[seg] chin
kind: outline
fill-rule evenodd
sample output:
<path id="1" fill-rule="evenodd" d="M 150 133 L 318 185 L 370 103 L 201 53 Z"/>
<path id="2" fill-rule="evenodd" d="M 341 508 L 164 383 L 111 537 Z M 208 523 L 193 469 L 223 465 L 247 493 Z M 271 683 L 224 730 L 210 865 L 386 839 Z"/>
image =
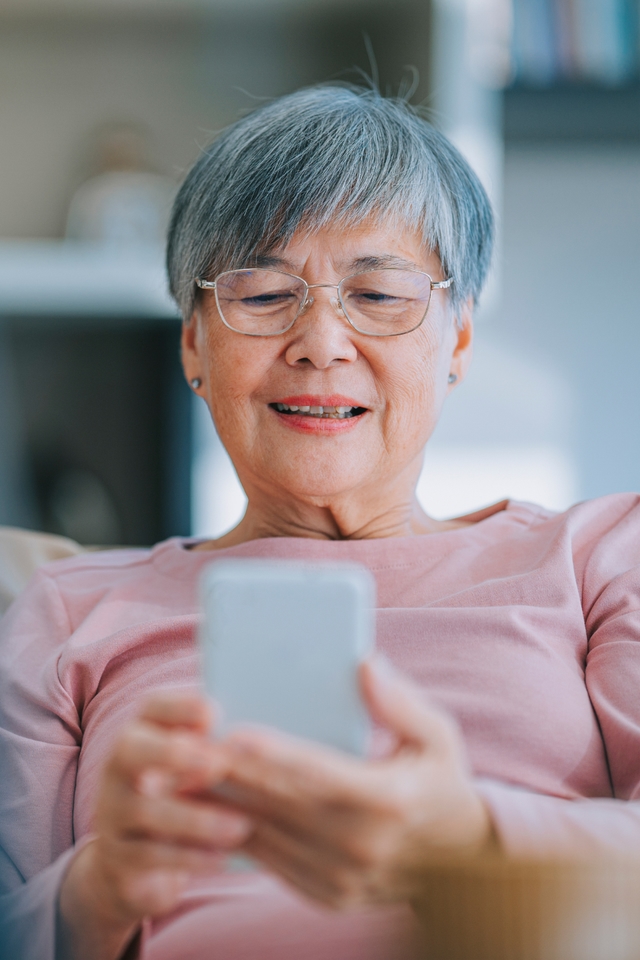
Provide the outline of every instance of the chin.
<path id="1" fill-rule="evenodd" d="M 299 469 L 279 472 L 275 475 L 271 474 L 274 484 L 293 497 L 302 501 L 312 501 L 319 506 L 327 506 L 338 497 L 348 494 L 371 479 L 369 472 L 365 473 L 360 469 L 347 468 L 328 470 L 326 464 L 315 465 L 307 460 L 306 464 L 301 464 Z M 263 476 L 268 477 L 266 470 Z"/>

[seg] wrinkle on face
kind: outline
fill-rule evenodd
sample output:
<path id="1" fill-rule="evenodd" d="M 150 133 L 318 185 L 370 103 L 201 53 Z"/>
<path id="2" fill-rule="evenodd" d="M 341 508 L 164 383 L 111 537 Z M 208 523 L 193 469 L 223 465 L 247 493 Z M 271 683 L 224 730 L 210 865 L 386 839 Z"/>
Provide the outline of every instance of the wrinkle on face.
<path id="1" fill-rule="evenodd" d="M 470 324 L 466 347 L 453 315 L 447 290 L 434 291 L 425 321 L 416 331 L 397 337 L 367 337 L 354 330 L 332 305 L 330 291 L 318 289 L 314 301 L 287 333 L 274 337 L 248 337 L 229 330 L 219 318 L 213 295 L 206 292 L 195 315 L 194 355 L 185 353 L 185 368 L 198 357 L 204 393 L 222 441 L 228 451 L 249 498 L 248 516 L 261 517 L 264 528 L 277 529 L 279 516 L 283 529 L 325 531 L 327 535 L 394 535 L 375 531 L 405 529 L 421 467 L 424 447 L 434 429 L 449 389 L 447 378 L 456 356 L 470 354 Z M 438 280 L 444 279 L 437 255 L 423 249 L 421 237 L 412 231 L 373 222 L 349 229 L 335 225 L 313 233 L 297 233 L 282 251 L 272 251 L 260 264 L 300 275 L 308 283 L 334 283 L 365 265 L 409 264 Z M 354 429 L 334 436 L 306 435 L 289 428 L 268 405 L 279 398 L 305 394 L 350 396 L 369 409 Z"/>

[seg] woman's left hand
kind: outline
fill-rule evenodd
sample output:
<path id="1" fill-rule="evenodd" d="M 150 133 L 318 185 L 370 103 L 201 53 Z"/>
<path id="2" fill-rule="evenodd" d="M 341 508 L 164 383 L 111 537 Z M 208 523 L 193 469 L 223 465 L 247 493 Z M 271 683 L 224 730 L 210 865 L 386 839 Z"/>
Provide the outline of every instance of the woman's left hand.
<path id="1" fill-rule="evenodd" d="M 383 760 L 365 760 L 269 731 L 247 730 L 233 734 L 228 743 L 233 746 L 232 776 L 227 784 L 240 806 L 250 813 L 257 827 L 243 849 L 308 896 L 336 907 L 418 898 L 424 871 L 429 864 L 444 857 L 475 855 L 494 843 L 489 813 L 475 791 L 467 767 L 461 736 L 450 718 L 426 703 L 418 687 L 378 662 L 363 665 L 361 679 L 365 699 L 373 717 L 395 736 L 396 746 Z"/>

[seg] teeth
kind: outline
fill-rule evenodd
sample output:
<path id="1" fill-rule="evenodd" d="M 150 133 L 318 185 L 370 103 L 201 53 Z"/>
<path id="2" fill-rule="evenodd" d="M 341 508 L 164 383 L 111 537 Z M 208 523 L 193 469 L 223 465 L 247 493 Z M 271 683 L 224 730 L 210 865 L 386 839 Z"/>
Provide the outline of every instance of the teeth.
<path id="1" fill-rule="evenodd" d="M 289 405 L 276 401 L 275 406 L 279 412 L 296 412 L 320 418 L 328 418 L 341 419 L 351 416 L 354 407 L 350 406 L 325 406 Z"/>

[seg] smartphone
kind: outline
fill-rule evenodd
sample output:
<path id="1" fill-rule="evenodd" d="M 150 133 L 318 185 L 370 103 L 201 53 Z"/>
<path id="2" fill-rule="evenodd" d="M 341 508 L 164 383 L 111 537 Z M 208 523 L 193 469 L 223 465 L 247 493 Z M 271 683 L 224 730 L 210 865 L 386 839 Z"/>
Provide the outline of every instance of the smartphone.
<path id="1" fill-rule="evenodd" d="M 255 724 L 265 725 L 358 755 L 366 754 L 370 731 L 369 719 L 359 691 L 358 666 L 372 651 L 374 640 L 375 582 L 367 568 L 345 563 L 312 563 L 237 559 L 219 561 L 208 567 L 202 578 L 201 592 L 204 615 L 200 641 L 205 691 L 217 704 L 216 736 L 223 736 L 240 725 Z"/>

